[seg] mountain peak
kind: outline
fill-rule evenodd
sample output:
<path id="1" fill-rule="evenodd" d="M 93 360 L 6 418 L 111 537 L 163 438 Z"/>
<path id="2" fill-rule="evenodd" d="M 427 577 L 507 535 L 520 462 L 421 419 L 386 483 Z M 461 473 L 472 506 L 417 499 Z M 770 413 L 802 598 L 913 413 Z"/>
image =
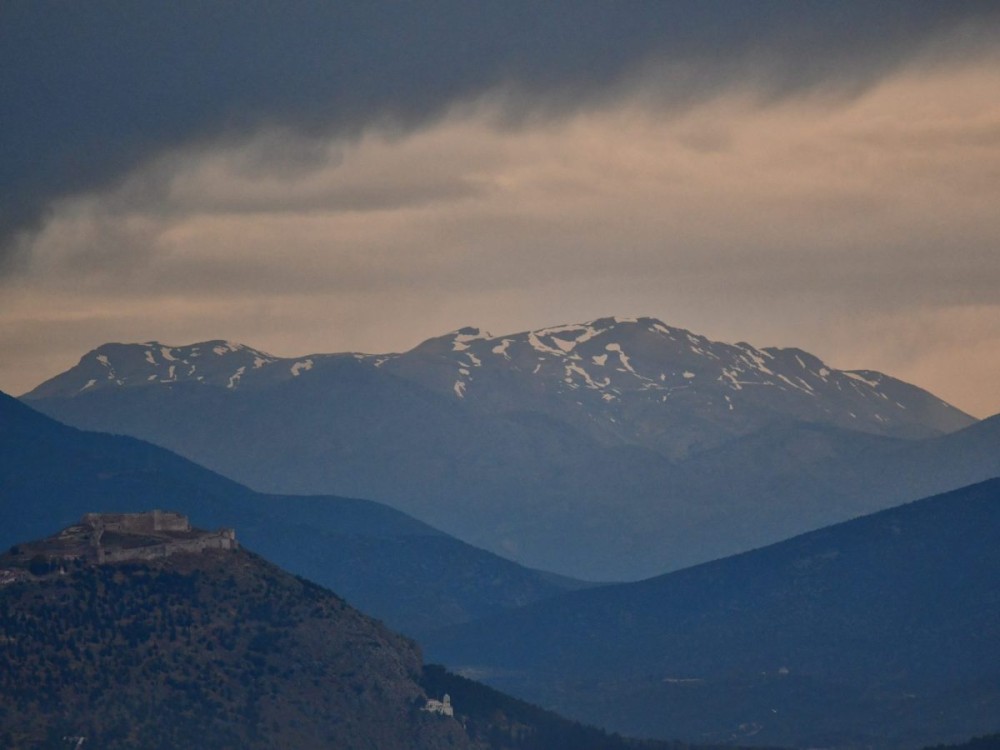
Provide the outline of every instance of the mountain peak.
<path id="1" fill-rule="evenodd" d="M 710 422 L 741 424 L 765 411 L 774 417 L 835 425 L 880 434 L 917 437 L 952 431 L 970 424 L 974 420 L 919 389 L 875 371 L 840 371 L 825 364 L 820 358 L 798 348 L 758 348 L 744 341 L 729 345 L 649 317 L 632 318 L 613 316 L 582 323 L 569 323 L 494 337 L 470 327 L 428 341 L 385 364 L 386 369 L 450 395 L 465 404 L 488 408 L 516 402 L 511 395 L 502 393 L 518 381 L 522 392 L 539 394 L 563 402 L 563 409 L 587 412 L 586 421 L 596 420 L 613 432 L 630 440 L 639 438 L 624 423 L 640 421 L 645 443 L 657 432 L 667 441 L 678 441 L 677 432 L 663 426 L 677 423 L 678 411 L 695 411 Z"/>

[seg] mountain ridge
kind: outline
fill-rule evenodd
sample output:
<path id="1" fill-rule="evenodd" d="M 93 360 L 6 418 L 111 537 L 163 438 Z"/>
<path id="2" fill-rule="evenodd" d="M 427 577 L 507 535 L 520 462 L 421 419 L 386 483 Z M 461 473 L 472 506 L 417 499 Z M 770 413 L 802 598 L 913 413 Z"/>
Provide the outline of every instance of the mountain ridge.
<path id="1" fill-rule="evenodd" d="M 1000 702 L 1000 578 L 1000 477 L 811 532 L 763 548 L 642 581 L 573 592 L 505 614 L 445 630 L 425 640 L 429 657 L 463 673 L 566 715 L 585 716 L 615 730 L 657 736 L 668 725 L 683 738 L 716 741 L 753 735 L 753 742 L 812 747 L 912 747 L 933 742 L 951 742 L 993 729 Z"/>
<path id="2" fill-rule="evenodd" d="M 330 362 L 348 359 L 397 374 L 462 400 L 478 398 L 480 408 L 495 408 L 495 381 L 480 387 L 477 377 L 485 362 L 515 378 L 529 375 L 563 397 L 586 398 L 625 408 L 621 402 L 644 394 L 644 407 L 687 396 L 686 391 L 709 388 L 702 400 L 715 410 L 737 411 L 741 400 L 755 401 L 747 391 L 774 387 L 799 400 L 816 399 L 818 388 L 836 392 L 855 409 L 848 423 L 829 413 L 812 415 L 854 429 L 907 437 L 921 437 L 953 431 L 976 420 L 919 388 L 872 370 L 838 370 L 824 364 L 819 358 L 798 348 L 755 347 L 745 342 L 725 345 L 651 318 L 601 318 L 587 323 L 560 325 L 496 337 L 471 326 L 424 341 L 406 352 L 383 354 L 335 353 L 279 358 L 243 344 L 218 340 L 173 347 L 153 341 L 142 344 L 105 344 L 85 355 L 77 366 L 22 395 L 25 400 L 74 396 L 98 388 L 159 386 L 189 381 L 233 390 L 265 387 L 300 377 L 313 377 Z M 905 407 L 897 398 L 916 399 L 928 425 L 912 419 L 913 403 Z M 604 429 L 611 429 L 616 417 L 609 415 Z M 632 363 L 642 359 L 642 373 Z"/>
<path id="3" fill-rule="evenodd" d="M 236 521 L 241 538 L 293 571 L 336 589 L 353 603 L 411 635 L 453 621 L 479 616 L 499 606 L 514 606 L 582 583 L 526 568 L 458 540 L 399 511 L 371 501 L 338 497 L 263 496 L 166 450 L 130 437 L 85 432 L 59 423 L 0 392 L 0 549 L 21 539 L 47 536 L 56 526 L 72 524 L 90 510 L 128 512 L 167 506 L 186 513 L 200 526 L 215 527 Z"/>

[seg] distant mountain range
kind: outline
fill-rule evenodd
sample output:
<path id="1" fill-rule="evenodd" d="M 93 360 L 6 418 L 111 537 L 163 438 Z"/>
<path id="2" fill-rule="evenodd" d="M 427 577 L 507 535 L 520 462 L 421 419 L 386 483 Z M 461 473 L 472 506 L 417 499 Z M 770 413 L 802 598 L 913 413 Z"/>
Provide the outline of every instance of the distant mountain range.
<path id="1" fill-rule="evenodd" d="M 158 447 L 130 438 L 84 432 L 60 424 L 0 393 L 0 550 L 24 539 L 43 537 L 93 511 L 131 512 L 159 508 L 181 511 L 203 527 L 235 526 L 245 543 L 296 573 L 335 589 L 353 604 L 411 634 L 478 617 L 508 607 L 517 606 L 581 585 L 577 582 L 522 567 L 457 540 L 395 510 L 373 502 L 336 497 L 269 496 L 258 494 Z"/>
<path id="2" fill-rule="evenodd" d="M 213 341 L 175 348 L 157 343 L 107 344 L 86 355 L 76 367 L 38 386 L 24 397 L 29 400 L 75 396 L 108 390 L 192 383 L 238 392 L 265 389 L 296 380 L 321 380 L 323 372 L 351 360 L 451 396 L 477 411 L 493 413 L 530 407 L 576 425 L 610 443 L 634 443 L 674 458 L 715 446 L 781 419 L 821 423 L 895 437 L 929 437 L 966 427 L 976 420 L 921 389 L 875 371 L 837 371 L 802 349 L 756 348 L 747 343 L 725 344 L 650 319 L 609 318 L 497 337 L 470 327 L 427 341 L 402 355 L 320 354 L 281 359 L 238 343 Z"/>
<path id="3" fill-rule="evenodd" d="M 953 742 L 1000 728 L 1000 478 L 803 535 L 772 546 L 648 580 L 570 593 L 505 614 L 443 631 L 427 642 L 430 657 L 538 704 L 627 733 L 718 742 L 731 741 L 801 747 L 912 748 L 935 742 Z"/>
<path id="4" fill-rule="evenodd" d="M 190 550 L 198 532 L 128 528 L 138 519 L 99 518 L 87 524 L 76 524 L 46 539 L 18 544 L 0 560 L 0 744 L 7 750 L 93 746 L 105 750 L 176 750 L 367 748 L 390 750 L 682 750 L 681 744 L 628 741 L 563 719 L 436 668 L 424 670 L 416 645 L 351 607 L 333 593 L 286 572 L 243 549 Z M 97 550 L 123 559 L 101 563 L 95 556 Z M 152 540 L 168 551 L 145 556 Z"/>
<path id="5" fill-rule="evenodd" d="M 919 388 L 874 371 L 839 371 L 804 351 L 719 343 L 649 318 L 606 319 L 497 337 L 469 328 L 430 340 L 401 355 L 327 354 L 280 359 L 239 344 L 217 341 L 182 347 L 149 344 L 108 344 L 84 356 L 79 365 L 25 394 L 25 402 L 63 422 L 87 429 L 132 435 L 159 444 L 263 492 L 356 495 L 385 502 L 457 537 L 527 565 L 594 580 L 634 580 L 767 544 L 807 530 L 1000 474 L 1000 420 L 981 423 Z"/>

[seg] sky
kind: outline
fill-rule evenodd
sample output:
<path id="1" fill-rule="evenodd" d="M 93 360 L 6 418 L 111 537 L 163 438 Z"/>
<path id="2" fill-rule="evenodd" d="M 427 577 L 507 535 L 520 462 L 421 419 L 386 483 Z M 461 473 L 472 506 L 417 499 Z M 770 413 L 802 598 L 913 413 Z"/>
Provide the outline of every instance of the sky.
<path id="1" fill-rule="evenodd" d="M 979 418 L 1000 410 L 1000 2 L 644 2 L 200 3 L 69 3 L 16 0 L 0 5 L 0 390 L 20 395 L 104 342 L 156 340 L 173 346 L 221 337 L 284 356 L 333 351 L 400 352 L 447 331 L 470 325 L 501 334 L 612 315 L 652 316 L 717 340 L 805 348 L 839 369 L 878 369 L 923 387 Z"/>

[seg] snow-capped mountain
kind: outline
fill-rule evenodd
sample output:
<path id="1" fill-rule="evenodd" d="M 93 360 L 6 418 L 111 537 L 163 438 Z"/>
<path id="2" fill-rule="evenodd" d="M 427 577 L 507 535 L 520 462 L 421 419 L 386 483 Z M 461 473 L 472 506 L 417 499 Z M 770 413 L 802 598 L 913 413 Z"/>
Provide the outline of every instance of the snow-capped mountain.
<path id="1" fill-rule="evenodd" d="M 805 351 L 720 343 L 650 318 L 601 320 L 498 336 L 468 327 L 424 342 L 407 352 L 392 354 L 318 354 L 282 359 L 239 344 L 216 341 L 178 347 L 158 343 L 105 345 L 84 356 L 78 365 L 22 397 L 38 410 L 77 427 L 133 435 L 161 445 L 260 490 L 280 493 L 337 494 L 383 501 L 467 541 L 525 564 L 593 580 L 636 578 L 744 550 L 849 517 L 993 476 L 996 452 L 987 438 L 970 438 L 960 461 L 909 458 L 912 446 L 946 439 L 976 421 L 928 392 L 878 372 L 837 370 Z"/>
<path id="2" fill-rule="evenodd" d="M 839 371 L 800 349 L 757 348 L 747 343 L 722 344 L 651 318 L 608 318 L 497 337 L 470 327 L 426 342 L 407 353 L 383 361 L 384 368 L 489 411 L 531 407 L 571 419 L 575 425 L 605 432 L 610 443 L 625 440 L 675 457 L 717 444 L 723 437 L 744 434 L 778 418 L 830 424 L 890 436 L 923 437 L 950 432 L 969 425 L 975 420 L 923 390 L 875 371 Z"/>
<path id="3" fill-rule="evenodd" d="M 111 343 L 103 345 L 84 356 L 77 366 L 43 384 L 28 394 L 28 398 L 76 395 L 99 389 L 145 386 L 159 386 L 188 382 L 233 389 L 269 385 L 298 376 L 312 369 L 317 358 L 337 355 L 317 355 L 290 360 L 277 358 L 243 344 L 218 340 L 183 346 L 167 346 L 155 341 L 138 344 Z"/>
<path id="4" fill-rule="evenodd" d="M 973 423 L 972 418 L 923 390 L 875 371 L 840 371 L 826 365 L 815 356 L 798 349 L 757 348 L 747 343 L 722 344 L 653 319 L 608 318 L 497 337 L 470 327 L 428 340 L 402 355 L 319 354 L 281 359 L 236 342 L 212 341 L 172 348 L 153 341 L 143 344 L 107 344 L 87 354 L 76 367 L 34 389 L 26 399 L 75 396 L 103 388 L 158 387 L 191 382 L 231 390 L 271 387 L 296 378 L 323 379 L 325 366 L 345 357 L 428 387 L 479 411 L 538 410 L 569 422 L 605 442 L 638 444 L 673 457 L 713 446 L 730 437 L 748 433 L 779 418 L 829 424 L 889 436 L 924 437 L 951 432 Z"/>

